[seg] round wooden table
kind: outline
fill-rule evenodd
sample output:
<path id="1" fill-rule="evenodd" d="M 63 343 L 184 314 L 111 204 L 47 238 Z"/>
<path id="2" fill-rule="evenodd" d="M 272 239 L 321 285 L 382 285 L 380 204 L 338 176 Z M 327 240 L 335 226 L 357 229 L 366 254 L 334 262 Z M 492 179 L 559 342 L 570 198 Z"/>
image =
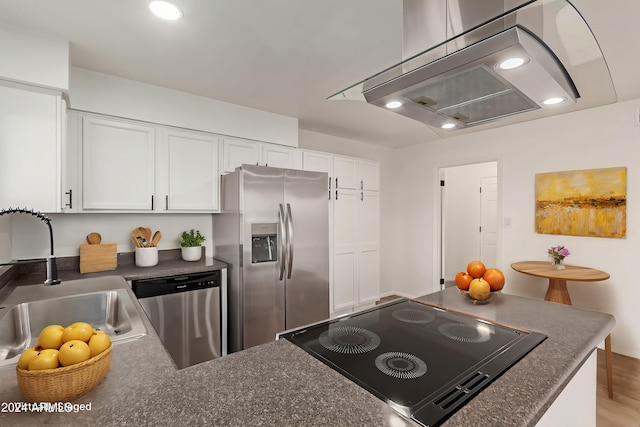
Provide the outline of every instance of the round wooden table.
<path id="1" fill-rule="evenodd" d="M 510 264 L 512 269 L 521 273 L 529 275 L 548 279 L 548 288 L 545 296 L 545 300 L 564 304 L 568 305 L 572 305 L 569 293 L 567 287 L 567 281 L 592 282 L 606 280 L 610 278 L 609 274 L 600 270 L 584 267 L 565 265 L 565 269 L 561 270 L 554 269 L 550 261 L 523 261 Z M 607 374 L 608 392 L 610 398 L 613 398 L 611 336 L 609 334 L 605 339 L 605 350 Z"/>

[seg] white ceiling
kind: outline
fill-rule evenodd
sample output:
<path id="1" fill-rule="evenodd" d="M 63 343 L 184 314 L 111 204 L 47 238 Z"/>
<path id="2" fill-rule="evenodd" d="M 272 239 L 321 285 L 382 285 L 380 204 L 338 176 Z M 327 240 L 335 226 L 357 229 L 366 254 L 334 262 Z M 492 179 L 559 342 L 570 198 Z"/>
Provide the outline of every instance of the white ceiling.
<path id="1" fill-rule="evenodd" d="M 423 124 L 363 103 L 351 101 L 327 101 L 326 97 L 402 60 L 402 0 L 173 0 L 184 12 L 184 18 L 175 22 L 162 21 L 148 13 L 147 0 L 0 0 L 0 21 L 28 28 L 70 40 L 71 65 L 216 99 L 298 118 L 300 128 L 390 147 L 405 146 L 440 138 Z M 640 98 L 640 87 L 637 83 L 639 60 L 634 57 L 640 32 L 636 17 L 640 17 L 640 0 L 618 0 L 611 2 L 575 0 L 575 4 L 590 25 L 600 44 L 609 65 L 619 100 Z"/>

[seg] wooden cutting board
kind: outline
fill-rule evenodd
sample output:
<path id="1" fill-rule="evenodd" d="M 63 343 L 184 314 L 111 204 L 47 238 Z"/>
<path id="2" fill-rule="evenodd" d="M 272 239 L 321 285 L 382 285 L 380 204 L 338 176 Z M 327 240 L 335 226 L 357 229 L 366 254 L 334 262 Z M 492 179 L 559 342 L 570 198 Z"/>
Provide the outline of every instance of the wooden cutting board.
<path id="1" fill-rule="evenodd" d="M 87 273 L 113 270 L 117 268 L 117 243 L 108 243 L 106 244 L 80 244 L 80 273 Z"/>

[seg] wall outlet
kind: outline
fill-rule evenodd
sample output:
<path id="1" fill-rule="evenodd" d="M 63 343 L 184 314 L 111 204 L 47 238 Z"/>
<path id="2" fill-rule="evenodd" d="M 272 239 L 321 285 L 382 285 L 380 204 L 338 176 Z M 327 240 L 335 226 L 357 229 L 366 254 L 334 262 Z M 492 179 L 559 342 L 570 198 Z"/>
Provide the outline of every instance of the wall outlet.
<path id="1" fill-rule="evenodd" d="M 634 122 L 635 126 L 640 126 L 640 106 L 636 106 L 635 113 Z"/>
<path id="2" fill-rule="evenodd" d="M 503 221 L 504 225 L 504 228 L 510 228 L 511 226 L 511 217 L 504 217 Z"/>

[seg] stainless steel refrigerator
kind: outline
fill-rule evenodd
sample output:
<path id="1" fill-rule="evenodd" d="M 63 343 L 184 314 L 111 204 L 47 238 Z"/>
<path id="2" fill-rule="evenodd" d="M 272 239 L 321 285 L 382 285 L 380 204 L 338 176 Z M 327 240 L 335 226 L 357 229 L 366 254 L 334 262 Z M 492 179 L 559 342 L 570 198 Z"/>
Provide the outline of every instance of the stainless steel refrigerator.
<path id="1" fill-rule="evenodd" d="M 230 174 L 222 176 L 221 189 L 221 214 L 213 214 L 213 237 L 214 257 L 228 264 L 229 351 L 233 352 L 275 340 L 278 332 L 323 320 L 329 318 L 328 180 L 328 175 L 324 173 L 248 165 L 243 165 Z"/>

